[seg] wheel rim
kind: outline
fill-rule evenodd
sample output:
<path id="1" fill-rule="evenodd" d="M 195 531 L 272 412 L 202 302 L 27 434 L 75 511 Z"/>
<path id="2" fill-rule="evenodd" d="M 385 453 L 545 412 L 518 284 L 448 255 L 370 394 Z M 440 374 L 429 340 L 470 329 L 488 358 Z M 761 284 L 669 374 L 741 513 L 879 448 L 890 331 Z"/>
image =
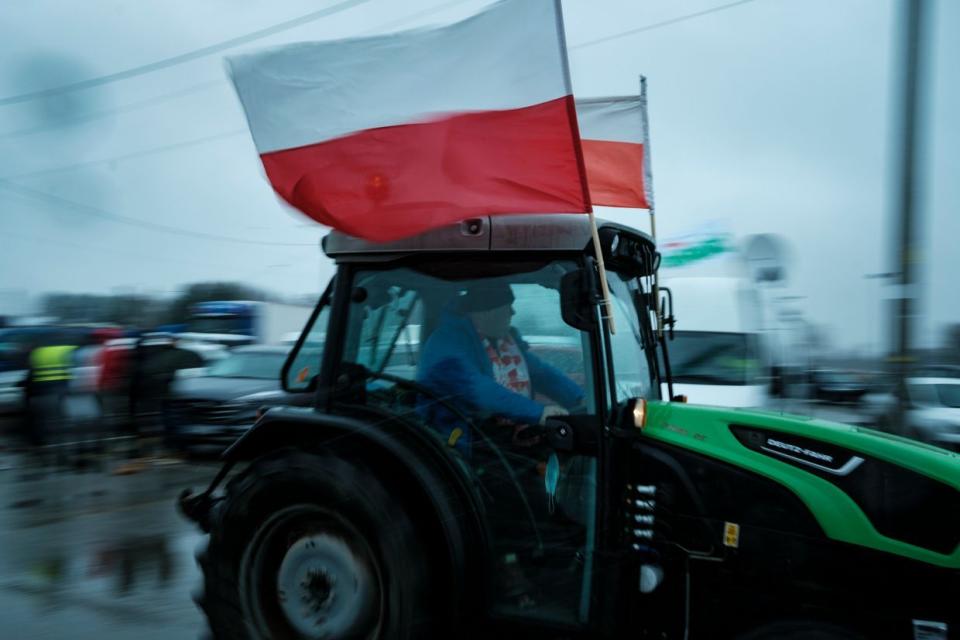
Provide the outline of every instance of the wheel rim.
<path id="1" fill-rule="evenodd" d="M 241 596 L 247 617 L 262 638 L 305 638 L 310 640 L 376 637 L 381 626 L 382 610 L 382 583 L 379 565 L 365 538 L 354 526 L 339 515 L 314 506 L 299 505 L 277 512 L 259 528 L 245 551 L 241 566 Z"/>

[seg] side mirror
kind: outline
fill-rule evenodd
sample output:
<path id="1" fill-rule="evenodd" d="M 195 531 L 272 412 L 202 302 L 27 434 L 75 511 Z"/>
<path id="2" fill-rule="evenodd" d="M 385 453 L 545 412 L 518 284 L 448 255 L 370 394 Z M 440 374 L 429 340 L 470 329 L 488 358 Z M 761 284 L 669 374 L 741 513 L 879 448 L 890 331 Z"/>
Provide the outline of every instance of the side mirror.
<path id="1" fill-rule="evenodd" d="M 562 276 L 559 289 L 560 293 L 561 313 L 563 321 L 570 326 L 579 330 L 589 331 L 596 328 L 596 316 L 594 312 L 594 303 L 596 296 L 594 283 L 591 269 L 582 269 L 573 271 Z"/>
<path id="2" fill-rule="evenodd" d="M 673 298 L 671 288 L 662 286 L 658 290 L 666 294 L 661 300 L 661 305 L 660 307 L 663 311 L 663 322 L 667 330 L 667 335 L 671 342 L 674 338 L 674 328 L 676 321 L 674 314 Z"/>

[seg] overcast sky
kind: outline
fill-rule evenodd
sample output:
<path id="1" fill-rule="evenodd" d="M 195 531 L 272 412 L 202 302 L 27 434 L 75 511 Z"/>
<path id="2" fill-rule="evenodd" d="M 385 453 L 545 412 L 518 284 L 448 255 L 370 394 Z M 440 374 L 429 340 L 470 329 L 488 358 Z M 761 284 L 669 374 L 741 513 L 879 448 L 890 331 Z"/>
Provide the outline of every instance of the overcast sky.
<path id="1" fill-rule="evenodd" d="M 713 220 L 739 237 L 762 232 L 782 234 L 792 247 L 789 295 L 801 295 L 808 318 L 831 327 L 841 346 L 876 348 L 885 337 L 888 320 L 881 301 L 890 288 L 864 275 L 892 270 L 893 111 L 898 3 L 891 0 L 755 0 L 689 20 L 595 44 L 596 39 L 730 3 L 717 0 L 567 0 L 563 3 L 575 94 L 584 97 L 636 92 L 639 72 L 648 76 L 655 190 L 660 236 L 678 235 Z M 324 229 L 278 203 L 267 183 L 219 53 L 77 92 L 0 106 L 0 284 L 0 290 L 100 292 L 122 290 L 161 293 L 201 280 L 239 280 L 287 294 L 318 291 L 333 270 L 317 248 Z M 340 4 L 343 0 L 84 1 L 35 0 L 0 4 L 0 102 L 8 97 L 110 74 L 191 52 Z M 925 0 L 930 12 L 926 150 L 922 175 L 922 322 L 917 337 L 924 345 L 939 342 L 943 324 L 960 321 L 960 298 L 957 294 L 960 179 L 960 1 Z M 456 21 L 487 5 L 486 0 L 356 0 L 354 6 L 229 50 L 234 52 L 287 42 L 333 38 Z M 601 214 L 648 229 L 646 213 L 605 210 Z"/>

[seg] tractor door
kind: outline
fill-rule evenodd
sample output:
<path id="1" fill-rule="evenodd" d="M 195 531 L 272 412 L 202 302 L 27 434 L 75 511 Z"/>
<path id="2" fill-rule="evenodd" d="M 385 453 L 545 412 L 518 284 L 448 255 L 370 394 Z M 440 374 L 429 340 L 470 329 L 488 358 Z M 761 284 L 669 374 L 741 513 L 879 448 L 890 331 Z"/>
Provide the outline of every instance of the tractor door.
<path id="1" fill-rule="evenodd" d="M 581 628 L 589 622 L 592 582 L 592 551 L 596 536 L 597 459 L 594 450 L 556 450 L 542 435 L 541 418 L 545 408 L 596 432 L 599 428 L 599 398 L 595 381 L 595 332 L 581 331 L 562 322 L 559 289 L 562 276 L 579 268 L 577 260 L 483 261 L 446 259 L 354 268 L 340 356 L 332 371 L 333 378 L 360 370 L 367 379 L 364 391 L 351 399 L 429 434 L 468 470 L 484 502 L 492 549 L 483 564 L 490 568 L 486 607 L 495 619 Z M 505 314 L 508 330 L 493 336 L 498 315 Z M 488 293 L 507 302 L 485 304 Z"/>

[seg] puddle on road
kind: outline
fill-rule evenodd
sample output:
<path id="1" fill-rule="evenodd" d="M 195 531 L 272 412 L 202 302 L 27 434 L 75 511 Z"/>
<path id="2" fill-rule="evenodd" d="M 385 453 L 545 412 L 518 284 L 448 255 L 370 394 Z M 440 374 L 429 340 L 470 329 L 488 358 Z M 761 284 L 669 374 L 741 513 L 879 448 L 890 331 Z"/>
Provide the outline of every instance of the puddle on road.
<path id="1" fill-rule="evenodd" d="M 119 477 L 102 474 L 75 476 L 54 473 L 40 480 L 21 481 L 14 472 L 0 476 L 0 611 L 15 613 L 17 637 L 44 638 L 197 638 L 204 627 L 202 617 L 191 599 L 201 580 L 194 553 L 206 538 L 176 512 L 174 505 L 178 491 L 192 483 L 189 470 L 158 473 Z"/>

